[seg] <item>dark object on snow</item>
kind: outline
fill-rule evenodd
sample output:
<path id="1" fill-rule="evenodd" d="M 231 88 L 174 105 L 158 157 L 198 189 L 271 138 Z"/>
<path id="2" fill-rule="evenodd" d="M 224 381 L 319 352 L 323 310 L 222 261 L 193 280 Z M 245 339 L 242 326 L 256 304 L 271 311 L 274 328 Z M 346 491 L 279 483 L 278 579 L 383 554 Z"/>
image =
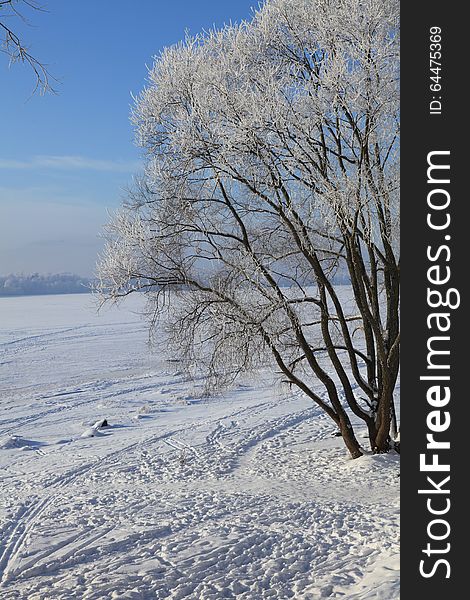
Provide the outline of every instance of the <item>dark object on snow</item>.
<path id="1" fill-rule="evenodd" d="M 109 425 L 107 421 L 107 419 L 104 419 L 99 426 L 100 428 L 104 427 L 108 427 Z"/>
<path id="2" fill-rule="evenodd" d="M 333 433 L 333 437 L 341 437 L 342 435 L 341 431 L 336 431 Z"/>

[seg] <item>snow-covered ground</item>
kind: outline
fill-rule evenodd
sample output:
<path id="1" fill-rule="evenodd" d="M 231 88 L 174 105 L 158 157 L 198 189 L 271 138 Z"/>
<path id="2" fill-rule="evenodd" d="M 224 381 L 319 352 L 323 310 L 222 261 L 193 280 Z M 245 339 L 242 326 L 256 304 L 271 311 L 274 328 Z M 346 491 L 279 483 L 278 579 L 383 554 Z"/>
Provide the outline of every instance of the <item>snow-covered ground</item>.
<path id="1" fill-rule="evenodd" d="M 399 520 L 399 465 L 397 456 L 366 456 L 351 462 L 330 421 L 301 394 L 278 387 L 268 373 L 241 384 L 223 397 L 204 402 L 197 397 L 203 382 L 186 380 L 177 362 L 169 362 L 161 352 L 148 353 L 146 327 L 137 314 L 143 298 L 132 298 L 122 306 L 96 315 L 90 295 L 0 298 L 0 361 L 1 379 L 0 430 L 0 598 L 29 600 L 130 598 L 157 599 L 298 599 L 397 600 L 399 596 L 398 524 Z M 97 422 L 105 418 L 110 426 L 98 428 Z"/>

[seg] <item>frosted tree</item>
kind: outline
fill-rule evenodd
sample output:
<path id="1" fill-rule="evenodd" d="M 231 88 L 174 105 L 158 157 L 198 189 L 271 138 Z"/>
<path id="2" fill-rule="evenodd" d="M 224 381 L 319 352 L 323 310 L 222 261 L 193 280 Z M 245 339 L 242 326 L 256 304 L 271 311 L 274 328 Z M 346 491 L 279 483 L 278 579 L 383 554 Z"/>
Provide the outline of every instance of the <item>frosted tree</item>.
<path id="1" fill-rule="evenodd" d="M 273 364 L 284 380 L 299 388 L 328 414 L 339 429 L 352 458 L 363 454 L 351 421 L 365 423 L 374 452 L 388 452 L 395 434 L 394 395 L 399 368 L 398 147 L 399 124 L 398 85 L 398 3 L 394 0 L 269 0 L 249 22 L 194 37 L 161 53 L 149 73 L 149 84 L 137 99 L 133 113 L 138 143 L 145 152 L 145 174 L 107 227 L 107 246 L 98 266 L 99 291 L 103 299 L 117 299 L 137 290 L 147 293 L 152 324 L 165 312 L 170 338 L 192 368 L 205 372 L 216 389 L 232 381 L 239 374 L 263 364 Z M 334 285 L 338 279 L 350 281 L 350 288 Z"/>

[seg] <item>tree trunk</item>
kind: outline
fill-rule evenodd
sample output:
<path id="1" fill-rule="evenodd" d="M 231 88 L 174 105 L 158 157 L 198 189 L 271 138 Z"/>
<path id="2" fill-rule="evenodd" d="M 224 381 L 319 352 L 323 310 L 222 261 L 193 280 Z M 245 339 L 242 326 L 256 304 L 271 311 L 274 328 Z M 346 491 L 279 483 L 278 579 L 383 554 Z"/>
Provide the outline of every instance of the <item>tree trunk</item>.
<path id="1" fill-rule="evenodd" d="M 390 450 L 390 443 L 389 426 L 381 426 L 378 431 L 375 441 L 375 445 L 373 449 L 374 453 L 377 454 L 388 453 Z"/>
<path id="2" fill-rule="evenodd" d="M 342 437 L 345 444 L 353 459 L 358 458 L 363 455 L 362 449 L 355 436 L 351 425 L 348 418 L 347 422 L 341 418 L 339 426 Z"/>
<path id="3" fill-rule="evenodd" d="M 375 438 L 375 442 L 372 446 L 373 452 L 377 454 L 390 452 L 391 444 L 390 432 L 392 416 L 393 388 L 392 388 L 386 384 L 379 402 L 378 416 L 377 423 L 377 432 Z"/>
<path id="4" fill-rule="evenodd" d="M 374 418 L 372 418 L 367 422 L 369 442 L 371 450 L 374 451 L 376 444 L 377 430 L 376 423 Z"/>

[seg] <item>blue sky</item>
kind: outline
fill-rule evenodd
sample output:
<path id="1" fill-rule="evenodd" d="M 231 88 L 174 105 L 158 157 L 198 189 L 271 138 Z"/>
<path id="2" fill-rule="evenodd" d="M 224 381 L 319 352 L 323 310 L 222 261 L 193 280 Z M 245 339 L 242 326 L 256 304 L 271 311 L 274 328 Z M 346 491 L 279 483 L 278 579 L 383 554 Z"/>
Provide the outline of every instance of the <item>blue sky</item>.
<path id="1" fill-rule="evenodd" d="M 33 75 L 25 65 L 15 65 L 8 69 L 6 57 L 0 55 L 0 274 L 15 272 L 73 272 L 83 275 L 91 275 L 101 243 L 98 235 L 109 211 L 118 206 L 134 173 L 139 170 L 139 151 L 133 144 L 133 133 L 129 118 L 132 93 L 137 94 L 145 84 L 147 68 L 161 49 L 182 39 L 186 29 L 195 34 L 205 28 L 249 17 L 255 0 L 140 0 L 136 2 L 121 0 L 43 0 L 48 13 L 28 12 L 30 25 L 10 20 L 9 25 L 28 42 L 32 54 L 48 64 L 50 72 L 60 80 L 56 95 L 30 95 L 34 85 Z"/>

